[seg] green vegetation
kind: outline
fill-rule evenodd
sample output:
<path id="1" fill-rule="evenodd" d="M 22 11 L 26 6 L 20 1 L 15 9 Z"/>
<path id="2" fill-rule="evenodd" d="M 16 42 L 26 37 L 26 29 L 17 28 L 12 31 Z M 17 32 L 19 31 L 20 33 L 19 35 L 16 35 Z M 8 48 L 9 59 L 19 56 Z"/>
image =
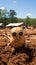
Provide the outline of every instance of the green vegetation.
<path id="1" fill-rule="evenodd" d="M 0 23 L 4 23 L 2 24 L 6 25 L 10 23 L 11 23 L 24 22 L 26 25 L 31 26 L 29 25 L 34 26 L 36 26 L 36 18 L 29 18 L 27 15 L 27 17 L 23 19 L 21 18 L 17 18 L 16 15 L 17 14 L 14 9 L 13 11 L 12 9 L 8 11 L 7 10 L 7 9 L 2 10 L 1 8 L 0 10 Z"/>

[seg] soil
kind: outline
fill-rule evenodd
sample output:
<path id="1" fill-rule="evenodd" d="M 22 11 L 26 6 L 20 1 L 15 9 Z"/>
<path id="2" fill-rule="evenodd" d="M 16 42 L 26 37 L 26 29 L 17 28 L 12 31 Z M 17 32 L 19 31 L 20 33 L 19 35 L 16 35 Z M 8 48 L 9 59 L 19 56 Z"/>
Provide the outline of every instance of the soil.
<path id="1" fill-rule="evenodd" d="M 26 35 L 25 37 L 26 39 L 26 45 L 22 46 L 22 47 L 16 49 L 15 47 L 14 49 L 11 45 L 7 46 L 9 45 L 0 46 L 0 65 L 36 65 L 36 42 L 30 39 L 33 37 L 31 35 L 29 36 Z M 33 38 L 34 39 L 36 35 L 34 35 Z"/>

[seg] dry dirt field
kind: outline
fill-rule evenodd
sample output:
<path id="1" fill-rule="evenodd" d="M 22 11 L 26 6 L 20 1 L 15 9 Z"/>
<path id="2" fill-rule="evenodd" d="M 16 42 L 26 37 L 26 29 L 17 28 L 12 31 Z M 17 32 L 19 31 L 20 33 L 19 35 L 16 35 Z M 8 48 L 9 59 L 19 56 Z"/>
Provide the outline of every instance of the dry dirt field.
<path id="1" fill-rule="evenodd" d="M 19 48 L 15 49 L 14 49 L 10 43 L 12 42 L 10 41 L 11 39 L 11 34 L 10 29 L 1 29 L 0 32 L 0 65 L 36 65 L 36 28 L 32 29 L 28 29 L 26 28 L 22 31 L 24 32 L 25 40 L 26 45 L 21 47 L 18 49 Z"/>

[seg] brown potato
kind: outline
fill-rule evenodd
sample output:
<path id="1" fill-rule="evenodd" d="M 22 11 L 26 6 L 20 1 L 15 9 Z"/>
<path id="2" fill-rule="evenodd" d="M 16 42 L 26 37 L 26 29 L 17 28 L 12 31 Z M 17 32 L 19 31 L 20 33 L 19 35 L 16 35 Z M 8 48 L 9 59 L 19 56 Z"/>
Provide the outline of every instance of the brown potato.
<path id="1" fill-rule="evenodd" d="M 21 27 L 15 27 L 11 29 L 12 37 L 12 42 L 11 43 L 13 47 L 18 48 L 24 45 L 25 41 L 23 30 L 23 28 Z"/>

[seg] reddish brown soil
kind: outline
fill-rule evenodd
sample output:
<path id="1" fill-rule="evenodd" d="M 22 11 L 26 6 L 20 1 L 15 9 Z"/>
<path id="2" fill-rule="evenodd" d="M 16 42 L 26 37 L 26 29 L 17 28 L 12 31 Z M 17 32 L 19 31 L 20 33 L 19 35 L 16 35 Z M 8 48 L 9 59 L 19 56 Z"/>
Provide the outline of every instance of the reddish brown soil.
<path id="1" fill-rule="evenodd" d="M 18 49 L 14 49 L 14 48 L 13 49 L 11 45 L 8 46 L 8 45 L 5 45 L 5 46 L 0 46 L 0 65 L 36 65 L 36 38 L 35 37 L 36 35 L 35 35 L 32 37 L 33 34 L 28 36 L 28 35 L 25 35 L 25 39 L 27 40 L 25 42 L 27 43 L 23 46 L 21 48 Z M 32 38 L 33 38 L 33 39 Z M 35 39 L 34 38 L 35 38 Z"/>

